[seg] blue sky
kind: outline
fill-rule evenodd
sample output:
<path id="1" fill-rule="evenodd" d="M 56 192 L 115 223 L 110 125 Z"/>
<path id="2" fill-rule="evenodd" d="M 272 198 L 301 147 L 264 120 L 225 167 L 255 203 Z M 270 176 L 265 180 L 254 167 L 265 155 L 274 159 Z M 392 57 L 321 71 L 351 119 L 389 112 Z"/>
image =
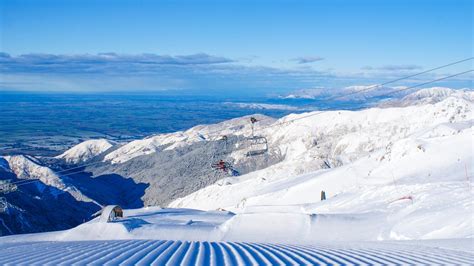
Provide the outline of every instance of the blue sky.
<path id="1" fill-rule="evenodd" d="M 72 91 L 156 90 L 181 89 L 206 90 L 213 89 L 259 91 L 281 91 L 315 87 L 339 88 L 344 86 L 374 84 L 469 57 L 473 55 L 473 1 L 404 1 L 257 1 L 125 1 L 121 0 L 43 1 L 39 0 L 25 1 L 0 0 L 1 24 L 0 89 Z M 395 85 L 408 85 L 472 68 L 471 61 Z M 454 87 L 472 87 L 472 75 L 461 77 L 439 84 Z"/>

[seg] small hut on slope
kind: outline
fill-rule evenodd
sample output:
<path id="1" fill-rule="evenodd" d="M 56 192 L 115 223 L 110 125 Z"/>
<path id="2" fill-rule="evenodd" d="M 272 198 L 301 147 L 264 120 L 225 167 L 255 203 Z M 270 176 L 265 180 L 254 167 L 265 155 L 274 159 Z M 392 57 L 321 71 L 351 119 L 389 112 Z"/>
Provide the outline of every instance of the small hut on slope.
<path id="1" fill-rule="evenodd" d="M 109 222 L 114 221 L 120 218 L 123 218 L 123 209 L 118 205 L 108 205 L 103 208 L 100 216 L 99 221 L 105 223 Z"/>

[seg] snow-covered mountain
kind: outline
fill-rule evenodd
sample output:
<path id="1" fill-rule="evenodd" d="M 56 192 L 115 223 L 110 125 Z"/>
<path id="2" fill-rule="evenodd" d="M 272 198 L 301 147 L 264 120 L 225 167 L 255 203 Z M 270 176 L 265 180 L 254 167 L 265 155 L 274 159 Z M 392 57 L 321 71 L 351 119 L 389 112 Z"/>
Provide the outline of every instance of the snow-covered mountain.
<path id="1" fill-rule="evenodd" d="M 319 88 L 298 90 L 287 95 L 279 97 L 285 99 L 297 99 L 320 100 L 331 99 L 341 101 L 356 101 L 354 102 L 366 101 L 370 99 L 376 102 L 385 97 L 387 102 L 383 102 L 378 105 L 387 107 L 402 106 L 407 106 L 417 104 L 422 104 L 439 102 L 449 96 L 462 97 L 472 101 L 472 90 L 466 89 L 453 89 L 442 87 L 434 87 L 417 90 L 416 88 L 406 90 L 406 87 L 400 86 L 380 86 L 376 84 L 372 85 L 357 85 L 344 87 L 339 89 Z"/>
<path id="2" fill-rule="evenodd" d="M 14 184 L 17 189 L 15 191 L 1 195 L 7 203 L 7 207 L 5 211 L 0 212 L 0 231 L 2 235 L 7 234 L 47 231 L 52 230 L 67 229 L 89 219 L 92 214 L 102 207 L 69 182 L 68 177 L 60 175 L 55 172 L 46 166 L 42 165 L 37 159 L 27 156 L 20 155 L 10 156 L 0 157 L 0 162 L 4 166 L 0 168 L 0 181 L 9 181 L 10 184 Z"/>
<path id="3" fill-rule="evenodd" d="M 316 98 L 328 96 L 328 90 L 324 88 L 309 88 L 307 89 L 302 89 L 298 90 L 286 95 L 282 96 L 280 96 L 280 98 L 285 99 L 316 99 Z"/>
<path id="4" fill-rule="evenodd" d="M 55 158 L 64 159 L 67 163 L 71 163 L 75 164 L 79 163 L 84 162 L 106 151 L 112 147 L 114 143 L 108 140 L 104 139 L 95 139 L 91 140 L 88 140 L 80 143 L 69 149 Z"/>
<path id="5" fill-rule="evenodd" d="M 224 102 L 225 105 L 227 105 L 235 107 L 247 109 L 266 110 L 280 110 L 297 111 L 304 110 L 308 111 L 309 108 L 302 108 L 295 106 L 288 105 L 282 104 L 276 104 L 256 103 L 249 103 L 229 102 Z"/>
<path id="6" fill-rule="evenodd" d="M 461 98 L 471 102 L 474 101 L 474 91 L 466 89 L 460 90 L 455 90 L 450 88 L 442 87 L 433 87 L 419 90 L 409 94 L 400 99 L 395 99 L 380 103 L 379 106 L 382 107 L 401 107 L 413 105 L 433 104 L 441 101 L 449 97 Z"/>
<path id="7" fill-rule="evenodd" d="M 139 156 L 152 154 L 160 151 L 161 150 L 171 150 L 178 147 L 182 147 L 188 145 L 201 141 L 213 141 L 218 140 L 225 135 L 237 135 L 250 134 L 250 124 L 249 122 L 250 116 L 243 117 L 229 120 L 217 124 L 209 125 L 200 125 L 189 129 L 189 130 L 153 136 L 140 140 L 136 140 L 126 144 L 119 148 L 104 156 L 104 161 L 109 161 L 112 163 L 122 163 Z M 258 124 L 267 125 L 274 121 L 272 118 L 261 115 L 253 115 L 257 120 L 262 121 Z"/>
<path id="8" fill-rule="evenodd" d="M 50 191 L 55 197 L 59 193 L 68 193 L 79 201 L 92 202 L 93 200 L 84 195 L 75 187 L 67 182 L 69 178 L 65 177 L 62 177 L 49 168 L 44 166 L 33 157 L 20 155 L 16 155 L 14 156 L 6 156 L 2 157 L 9 163 L 9 167 L 19 180 L 37 180 L 41 182 L 32 182 L 39 190 L 43 190 L 48 187 L 52 187 L 58 189 L 53 191 L 55 192 Z"/>

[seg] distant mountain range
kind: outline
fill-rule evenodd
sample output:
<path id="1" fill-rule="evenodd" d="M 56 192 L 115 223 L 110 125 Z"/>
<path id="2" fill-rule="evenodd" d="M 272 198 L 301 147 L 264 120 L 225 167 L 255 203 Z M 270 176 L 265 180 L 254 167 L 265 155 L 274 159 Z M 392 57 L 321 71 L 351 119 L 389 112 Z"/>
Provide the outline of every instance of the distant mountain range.
<path id="1" fill-rule="evenodd" d="M 366 86 L 350 86 L 337 90 L 333 90 L 326 88 L 311 88 L 298 90 L 288 94 L 279 97 L 283 99 L 293 99 L 324 100 L 328 98 L 340 101 L 365 101 L 369 99 L 374 98 L 376 102 L 381 101 L 378 97 L 383 96 L 383 99 L 397 101 L 419 100 L 424 99 L 425 103 L 428 99 L 432 99 L 433 102 L 437 100 L 445 98 L 452 94 L 461 94 L 472 95 L 473 90 L 469 89 L 456 90 L 443 87 L 435 87 L 417 90 L 416 88 L 398 92 L 396 91 L 404 89 L 407 87 L 393 87 L 370 85 Z M 364 91 L 364 93 L 357 93 L 360 91 Z"/>

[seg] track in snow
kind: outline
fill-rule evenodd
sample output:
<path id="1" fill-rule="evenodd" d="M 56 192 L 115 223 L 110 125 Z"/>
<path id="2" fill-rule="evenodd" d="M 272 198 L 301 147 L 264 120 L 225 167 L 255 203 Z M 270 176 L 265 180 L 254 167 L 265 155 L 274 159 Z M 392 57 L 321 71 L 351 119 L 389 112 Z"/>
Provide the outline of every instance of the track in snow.
<path id="1" fill-rule="evenodd" d="M 101 265 L 133 264 L 146 265 L 256 265 L 320 265 L 349 264 L 366 265 L 383 264 L 448 265 L 471 264 L 474 260 L 474 254 L 466 252 L 449 250 L 438 248 L 395 244 L 345 245 L 341 247 L 327 246 L 322 245 L 314 247 L 277 244 L 267 244 L 224 242 L 200 242 L 145 240 L 117 240 L 113 241 L 85 241 L 63 242 L 28 242 L 5 244 L 0 244 L 0 265 L 42 265 L 46 264 L 53 265 L 82 265 L 86 264 Z"/>

